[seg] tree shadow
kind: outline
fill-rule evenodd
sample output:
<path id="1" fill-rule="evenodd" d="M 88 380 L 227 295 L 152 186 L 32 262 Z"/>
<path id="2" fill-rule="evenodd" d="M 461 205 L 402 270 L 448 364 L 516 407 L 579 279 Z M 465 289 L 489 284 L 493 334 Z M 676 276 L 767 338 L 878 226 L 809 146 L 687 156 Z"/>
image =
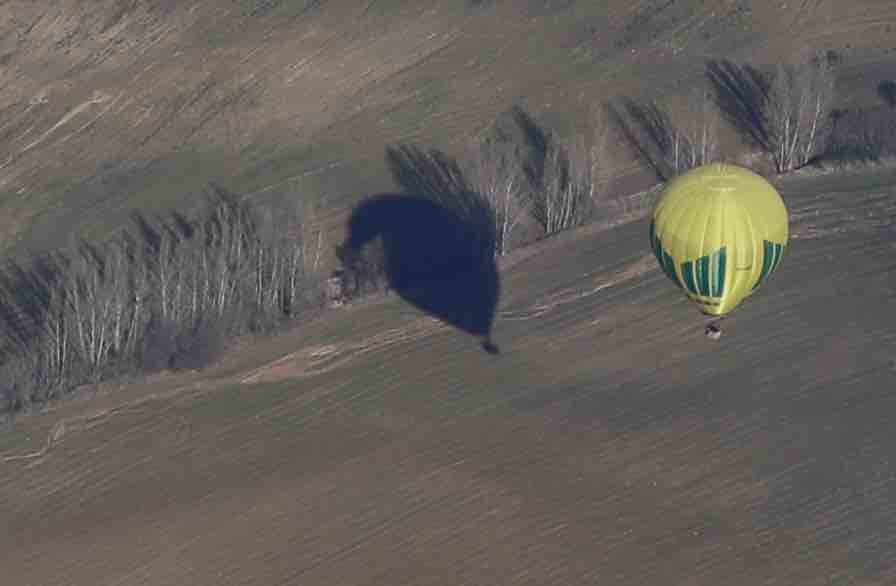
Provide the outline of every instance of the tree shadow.
<path id="1" fill-rule="evenodd" d="M 891 108 L 896 108 L 896 81 L 892 80 L 882 80 L 877 87 L 877 91 L 880 98 Z"/>
<path id="2" fill-rule="evenodd" d="M 832 129 L 821 157 L 822 162 L 835 164 L 868 163 L 880 163 L 882 159 L 893 156 L 896 152 L 896 121 L 889 107 L 882 106 L 876 108 L 854 109 L 840 109 L 832 112 Z"/>
<path id="3" fill-rule="evenodd" d="M 521 133 L 526 152 L 523 162 L 523 170 L 530 187 L 540 189 L 544 186 L 549 152 L 555 140 L 550 131 L 544 127 L 531 115 L 520 106 L 514 105 L 510 113 L 512 119 Z"/>
<path id="4" fill-rule="evenodd" d="M 714 96 L 717 107 L 733 126 L 758 147 L 767 152 L 772 150 L 770 129 L 766 110 L 770 89 L 768 77 L 759 70 L 749 65 L 739 65 L 727 60 L 712 60 L 707 63 L 706 74 L 709 82 L 714 91 Z"/>
<path id="5" fill-rule="evenodd" d="M 669 115 L 655 103 L 642 104 L 631 98 L 623 98 L 618 106 L 607 103 L 606 110 L 609 119 L 620 132 L 624 141 L 628 144 L 638 158 L 651 169 L 659 181 L 664 182 L 675 176 L 675 171 L 667 162 L 674 147 L 675 127 Z"/>
<path id="6" fill-rule="evenodd" d="M 388 149 L 387 158 L 394 177 L 407 193 L 380 193 L 366 198 L 353 210 L 348 223 L 348 237 L 336 250 L 345 267 L 350 267 L 365 246 L 378 240 L 382 247 L 384 267 L 390 288 L 402 298 L 421 310 L 459 329 L 482 339 L 482 347 L 491 354 L 499 353 L 491 338 L 492 325 L 500 291 L 498 270 L 494 257 L 495 238 L 493 212 L 487 202 L 472 190 L 455 161 L 440 151 L 424 152 L 414 147 L 403 146 Z"/>
<path id="7" fill-rule="evenodd" d="M 43 254 L 32 259 L 29 266 L 14 260 L 8 261 L 0 272 L 0 324 L 4 333 L 0 342 L 0 363 L 9 359 L 13 353 L 29 351 L 31 345 L 45 327 L 48 315 L 53 310 L 54 292 L 61 291 L 65 259 L 61 255 L 51 254 Z"/>

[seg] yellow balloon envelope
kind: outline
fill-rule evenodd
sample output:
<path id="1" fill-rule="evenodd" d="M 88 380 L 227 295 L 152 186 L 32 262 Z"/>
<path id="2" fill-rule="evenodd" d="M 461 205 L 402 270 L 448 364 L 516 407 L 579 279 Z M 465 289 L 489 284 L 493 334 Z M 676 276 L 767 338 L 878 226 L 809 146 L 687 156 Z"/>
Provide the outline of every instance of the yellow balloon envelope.
<path id="1" fill-rule="evenodd" d="M 726 164 L 709 164 L 688 171 L 668 183 L 655 207 L 650 228 L 651 245 L 662 269 L 707 315 L 721 316 L 732 310 L 759 287 L 779 265 L 788 241 L 788 214 L 782 198 L 771 184 L 758 174 L 742 167 Z"/>

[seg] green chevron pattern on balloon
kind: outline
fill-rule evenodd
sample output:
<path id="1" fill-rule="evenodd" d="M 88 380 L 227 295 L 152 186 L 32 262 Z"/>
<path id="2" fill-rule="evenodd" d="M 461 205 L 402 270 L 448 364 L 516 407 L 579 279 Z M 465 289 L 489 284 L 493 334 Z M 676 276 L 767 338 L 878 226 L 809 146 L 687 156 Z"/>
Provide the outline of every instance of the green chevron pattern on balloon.
<path id="1" fill-rule="evenodd" d="M 763 243 L 763 264 L 761 272 L 757 281 L 754 285 L 753 289 L 757 288 L 777 267 L 781 260 L 784 247 L 783 245 L 765 240 Z"/>
<path id="2" fill-rule="evenodd" d="M 663 248 L 661 240 L 657 236 L 655 230 L 655 225 L 652 221 L 650 225 L 650 240 L 655 255 L 661 267 L 667 276 L 677 285 L 682 287 L 675 270 L 675 261 Z"/>
<path id="3" fill-rule="evenodd" d="M 725 275 L 727 259 L 727 251 L 725 247 L 709 255 L 703 256 L 696 260 L 682 263 L 681 270 L 685 286 L 692 294 L 708 297 L 720 297 L 724 294 L 725 284 Z"/>

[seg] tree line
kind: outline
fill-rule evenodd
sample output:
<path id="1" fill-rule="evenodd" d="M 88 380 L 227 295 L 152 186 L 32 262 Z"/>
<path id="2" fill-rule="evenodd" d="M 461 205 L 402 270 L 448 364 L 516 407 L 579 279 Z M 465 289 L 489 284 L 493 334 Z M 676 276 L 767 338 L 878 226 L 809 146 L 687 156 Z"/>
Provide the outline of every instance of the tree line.
<path id="1" fill-rule="evenodd" d="M 775 173 L 786 173 L 824 159 L 874 159 L 894 149 L 883 145 L 889 141 L 890 126 L 870 121 L 866 115 L 835 110 L 834 68 L 840 58 L 831 51 L 813 53 L 803 59 L 765 69 L 729 61 L 708 61 L 704 81 L 682 96 L 635 98 L 626 97 L 602 104 L 571 138 L 562 138 L 517 105 L 510 112 L 518 130 L 515 138 L 493 126 L 472 149 L 472 161 L 468 167 L 473 187 L 492 204 L 496 226 L 496 255 L 506 254 L 511 247 L 583 224 L 592 217 L 603 194 L 599 181 L 608 169 L 606 142 L 612 131 L 662 183 L 694 167 L 724 159 L 720 146 L 721 123 L 726 120 L 747 145 L 757 149 L 770 161 Z M 896 85 L 883 84 L 878 92 L 893 105 Z M 527 239 L 516 234 L 528 222 L 534 229 Z M 680 102 L 673 114 L 672 100 Z"/>
<path id="2" fill-rule="evenodd" d="M 211 186 L 200 213 L 191 219 L 178 213 L 152 218 L 135 213 L 131 226 L 103 244 L 80 242 L 73 250 L 46 254 L 27 262 L 9 262 L 0 272 L 0 363 L 3 409 L 12 411 L 65 394 L 76 386 L 127 373 L 144 373 L 168 368 L 179 369 L 200 368 L 215 358 L 229 336 L 268 331 L 298 315 L 305 308 L 320 301 L 319 269 L 323 234 L 313 234 L 296 211 L 266 209 L 239 198 L 217 186 Z"/>

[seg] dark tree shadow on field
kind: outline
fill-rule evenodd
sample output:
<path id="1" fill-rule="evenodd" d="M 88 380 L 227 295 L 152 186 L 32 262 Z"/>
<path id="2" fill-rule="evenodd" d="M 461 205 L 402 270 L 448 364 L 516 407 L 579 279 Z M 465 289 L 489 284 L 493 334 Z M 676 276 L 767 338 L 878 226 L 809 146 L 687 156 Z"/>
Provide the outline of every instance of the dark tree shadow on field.
<path id="1" fill-rule="evenodd" d="M 522 133 L 523 142 L 527 151 L 523 163 L 523 170 L 529 185 L 538 188 L 544 186 L 547 169 L 547 161 L 550 148 L 554 139 L 549 130 L 545 129 L 542 125 L 520 106 L 514 106 L 511 111 L 512 118 Z"/>
<path id="2" fill-rule="evenodd" d="M 846 164 L 851 163 L 880 163 L 882 159 L 893 156 L 896 152 L 896 118 L 889 107 L 882 107 L 853 110 L 838 109 L 832 112 L 832 130 L 828 138 L 825 150 L 822 154 L 822 162 Z"/>
<path id="3" fill-rule="evenodd" d="M 712 60 L 707 63 L 706 74 L 712 88 L 717 107 L 735 128 L 765 152 L 770 152 L 772 148 L 768 117 L 766 111 L 770 89 L 768 77 L 757 69 L 748 65 L 739 65 L 727 60 Z"/>
<path id="4" fill-rule="evenodd" d="M 675 171 L 667 162 L 674 147 L 673 142 L 676 131 L 675 127 L 667 113 L 654 103 L 642 104 L 630 98 L 622 98 L 619 106 L 607 104 L 606 109 L 608 117 L 638 158 L 652 170 L 659 181 L 666 181 L 674 177 Z"/>
<path id="5" fill-rule="evenodd" d="M 472 192 L 471 186 L 456 160 L 439 150 L 433 149 L 427 152 L 415 146 L 404 144 L 387 148 L 386 155 L 387 163 L 393 178 L 403 192 L 417 194 L 442 203 L 449 207 L 455 205 L 456 195 Z"/>
<path id="6" fill-rule="evenodd" d="M 892 108 L 896 107 L 896 81 L 890 80 L 885 80 L 880 82 L 877 88 L 878 94 L 887 105 Z"/>
<path id="7" fill-rule="evenodd" d="M 9 358 L 8 352 L 15 350 L 25 351 L 44 327 L 54 299 L 54 292 L 60 288 L 63 280 L 64 260 L 60 255 L 44 254 L 33 259 L 29 267 L 14 260 L 7 262 L 0 272 L 0 324 L 3 330 L 3 343 L 0 347 L 0 361 Z"/>
<path id="8" fill-rule="evenodd" d="M 480 195 L 471 191 L 456 162 L 439 151 L 424 152 L 413 147 L 404 146 L 388 150 L 387 158 L 396 180 L 408 193 L 383 193 L 368 197 L 354 209 L 349 220 L 347 240 L 336 250 L 345 267 L 350 267 L 366 245 L 379 238 L 383 250 L 385 270 L 391 289 L 417 308 L 457 328 L 483 339 L 482 346 L 488 353 L 498 353 L 498 348 L 491 340 L 492 324 L 500 293 L 498 269 L 494 259 L 495 236 L 492 210 Z"/>

